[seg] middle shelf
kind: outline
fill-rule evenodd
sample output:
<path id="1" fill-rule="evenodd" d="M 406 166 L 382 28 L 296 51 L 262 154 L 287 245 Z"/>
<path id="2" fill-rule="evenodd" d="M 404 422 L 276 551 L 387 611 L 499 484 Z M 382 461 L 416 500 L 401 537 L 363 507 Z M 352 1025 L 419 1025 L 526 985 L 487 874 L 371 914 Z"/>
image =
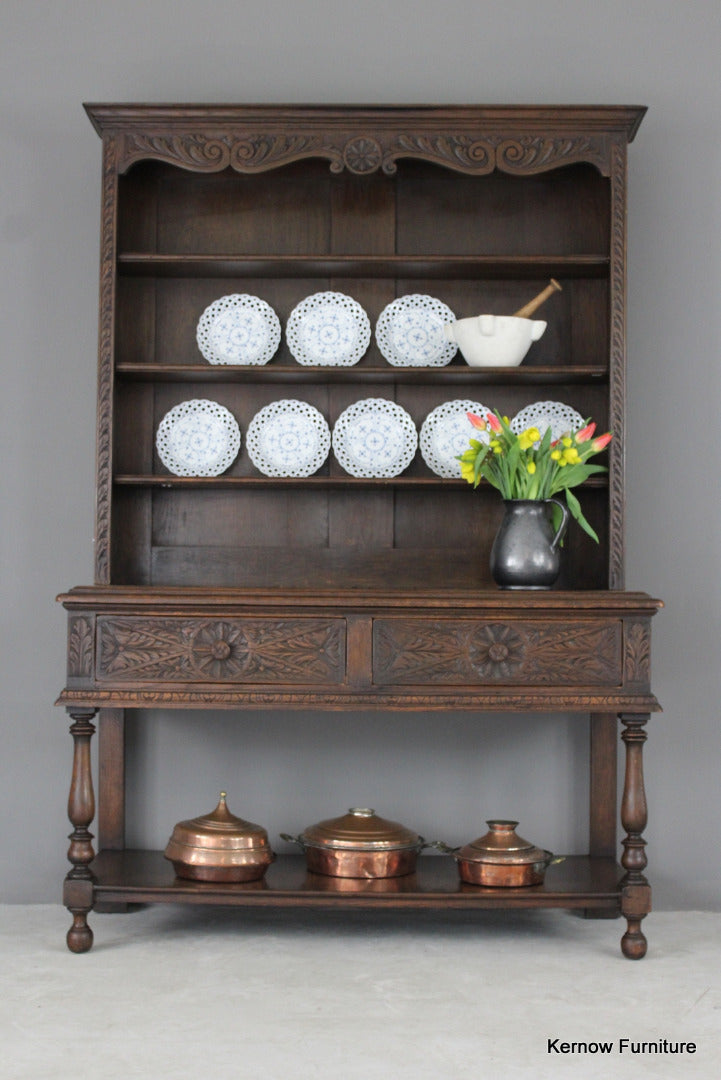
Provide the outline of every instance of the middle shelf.
<path id="1" fill-rule="evenodd" d="M 119 474 L 114 477 L 114 484 L 125 487 L 170 488 L 190 489 L 195 488 L 219 489 L 224 488 L 253 487 L 335 488 L 369 487 L 374 488 L 449 488 L 459 490 L 468 490 L 469 486 L 465 480 L 443 478 L 436 476 L 413 476 L 401 475 L 393 478 L 373 477 L 354 477 L 347 474 L 332 476 L 285 477 L 247 476 L 222 475 L 215 477 L 179 477 L 169 474 Z M 591 477 L 583 484 L 583 488 L 608 488 L 608 477 Z"/>
<path id="2" fill-rule="evenodd" d="M 415 384 L 428 383 L 442 385 L 472 384 L 485 385 L 524 385 L 599 384 L 608 378 L 608 368 L 601 365 L 569 365 L 472 368 L 461 364 L 438 368 L 378 366 L 330 367 L 305 367 L 298 365 L 237 366 L 233 365 L 189 364 L 178 365 L 149 363 L 120 362 L 115 367 L 117 378 L 126 381 L 157 382 L 207 382 L 290 383 L 313 384 L 366 382 Z"/>

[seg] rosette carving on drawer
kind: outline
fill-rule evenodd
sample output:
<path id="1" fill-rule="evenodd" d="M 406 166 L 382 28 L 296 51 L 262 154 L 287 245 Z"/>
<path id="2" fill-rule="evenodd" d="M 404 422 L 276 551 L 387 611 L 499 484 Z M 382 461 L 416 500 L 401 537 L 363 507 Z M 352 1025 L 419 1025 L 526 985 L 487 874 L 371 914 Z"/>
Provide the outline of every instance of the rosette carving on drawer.
<path id="1" fill-rule="evenodd" d="M 215 620 L 168 618 L 106 618 L 98 620 L 99 650 L 98 679 L 127 682 L 163 681 L 168 682 L 225 682 L 338 684 L 343 681 L 345 672 L 345 621 L 340 619 L 263 619 Z"/>
<path id="2" fill-rule="evenodd" d="M 617 685 L 622 683 L 622 638 L 620 621 L 578 624 L 568 627 L 562 623 L 520 622 L 438 621 L 377 619 L 374 623 L 373 651 L 375 684 L 474 683 L 516 684 Z"/>

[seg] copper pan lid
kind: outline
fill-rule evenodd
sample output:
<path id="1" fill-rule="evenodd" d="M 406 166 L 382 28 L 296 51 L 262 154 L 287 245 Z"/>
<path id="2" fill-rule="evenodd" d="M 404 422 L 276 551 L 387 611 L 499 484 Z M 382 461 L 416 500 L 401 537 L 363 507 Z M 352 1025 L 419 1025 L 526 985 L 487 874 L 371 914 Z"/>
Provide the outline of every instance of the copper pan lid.
<path id="1" fill-rule="evenodd" d="M 181 822 L 175 825 L 165 854 L 170 858 L 184 858 L 191 852 L 224 853 L 262 851 L 269 850 L 268 832 L 260 826 L 236 816 L 229 811 L 226 802 L 226 792 L 221 792 L 217 807 L 212 813 Z"/>
<path id="2" fill-rule="evenodd" d="M 496 864 L 515 865 L 530 863 L 534 864 L 547 858 L 549 853 L 518 836 L 515 830 L 519 822 L 499 819 L 486 821 L 490 829 L 486 834 L 461 848 L 456 854 L 457 859 Z"/>
<path id="3" fill-rule="evenodd" d="M 305 829 L 300 839 L 304 844 L 317 847 L 347 850 L 380 851 L 419 847 L 424 842 L 420 836 L 399 823 L 382 818 L 369 808 L 350 808 L 347 813 L 339 817 L 322 821 Z"/>

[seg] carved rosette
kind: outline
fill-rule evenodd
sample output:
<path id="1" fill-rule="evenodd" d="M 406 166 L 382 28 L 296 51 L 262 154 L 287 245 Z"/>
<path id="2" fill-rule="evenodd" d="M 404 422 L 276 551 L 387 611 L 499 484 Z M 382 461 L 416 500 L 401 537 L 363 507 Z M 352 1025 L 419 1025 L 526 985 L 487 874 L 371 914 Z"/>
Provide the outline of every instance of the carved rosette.
<path id="1" fill-rule="evenodd" d="M 343 620 L 303 619 L 276 619 L 220 620 L 149 618 L 126 619 L 108 619 L 98 621 L 99 652 L 98 679 L 124 683 L 152 680 L 162 682 L 282 682 L 324 684 L 342 682 L 345 670 L 345 624 Z"/>
<path id="2" fill-rule="evenodd" d="M 440 622 L 431 624 L 418 620 L 376 620 L 374 627 L 374 679 L 377 684 L 472 683 L 548 684 L 561 683 L 571 686 L 621 685 L 621 622 L 577 624 L 568 628 L 561 624 L 512 623 Z"/>
<path id="3" fill-rule="evenodd" d="M 606 136 L 572 135 L 554 138 L 536 135 L 484 135 L 480 133 L 385 132 L 372 136 L 366 133 L 302 132 L 291 134 L 258 131 L 236 133 L 220 132 L 212 135 L 189 131 L 172 134 L 127 132 L 123 134 L 118 166 L 122 173 L 142 159 L 156 159 L 196 171 L 215 172 L 230 168 L 241 173 L 267 170 L 309 157 L 328 158 L 332 172 L 350 171 L 361 176 L 381 169 L 387 174 L 394 175 L 400 158 L 418 158 L 469 174 L 482 175 L 497 170 L 515 174 L 530 174 L 578 162 L 590 162 L 606 175 L 610 169 L 608 140 Z"/>
<path id="4" fill-rule="evenodd" d="M 372 173 L 380 167 L 382 160 L 382 148 L 376 139 L 369 136 L 363 136 L 350 140 L 344 147 L 342 159 L 345 166 L 353 173 L 360 174 Z M 335 171 L 341 171 L 339 166 Z"/>
<path id="5" fill-rule="evenodd" d="M 516 630 L 505 624 L 485 626 L 470 635 L 468 643 L 468 655 L 470 663 L 480 677 L 486 679 L 508 679 L 513 677 L 523 663 L 526 652 L 526 643 L 523 638 Z"/>

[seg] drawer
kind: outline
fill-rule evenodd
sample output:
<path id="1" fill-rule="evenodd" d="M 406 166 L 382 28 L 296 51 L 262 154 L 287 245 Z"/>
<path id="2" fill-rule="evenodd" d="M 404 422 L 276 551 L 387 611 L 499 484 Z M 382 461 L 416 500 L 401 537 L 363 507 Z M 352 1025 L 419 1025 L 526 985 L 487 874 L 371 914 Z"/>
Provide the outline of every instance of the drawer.
<path id="1" fill-rule="evenodd" d="M 114 683 L 215 683 L 316 685 L 341 684 L 345 680 L 346 623 L 344 618 L 230 618 L 135 617 L 97 617 L 95 678 L 97 682 Z"/>
<path id="2" fill-rule="evenodd" d="M 619 686 L 622 682 L 623 624 L 621 620 L 574 621 L 570 624 L 549 620 L 490 621 L 473 619 L 441 620 L 379 618 L 373 621 L 373 680 L 375 685 L 432 684 L 457 685 L 478 684 L 596 686 Z"/>

